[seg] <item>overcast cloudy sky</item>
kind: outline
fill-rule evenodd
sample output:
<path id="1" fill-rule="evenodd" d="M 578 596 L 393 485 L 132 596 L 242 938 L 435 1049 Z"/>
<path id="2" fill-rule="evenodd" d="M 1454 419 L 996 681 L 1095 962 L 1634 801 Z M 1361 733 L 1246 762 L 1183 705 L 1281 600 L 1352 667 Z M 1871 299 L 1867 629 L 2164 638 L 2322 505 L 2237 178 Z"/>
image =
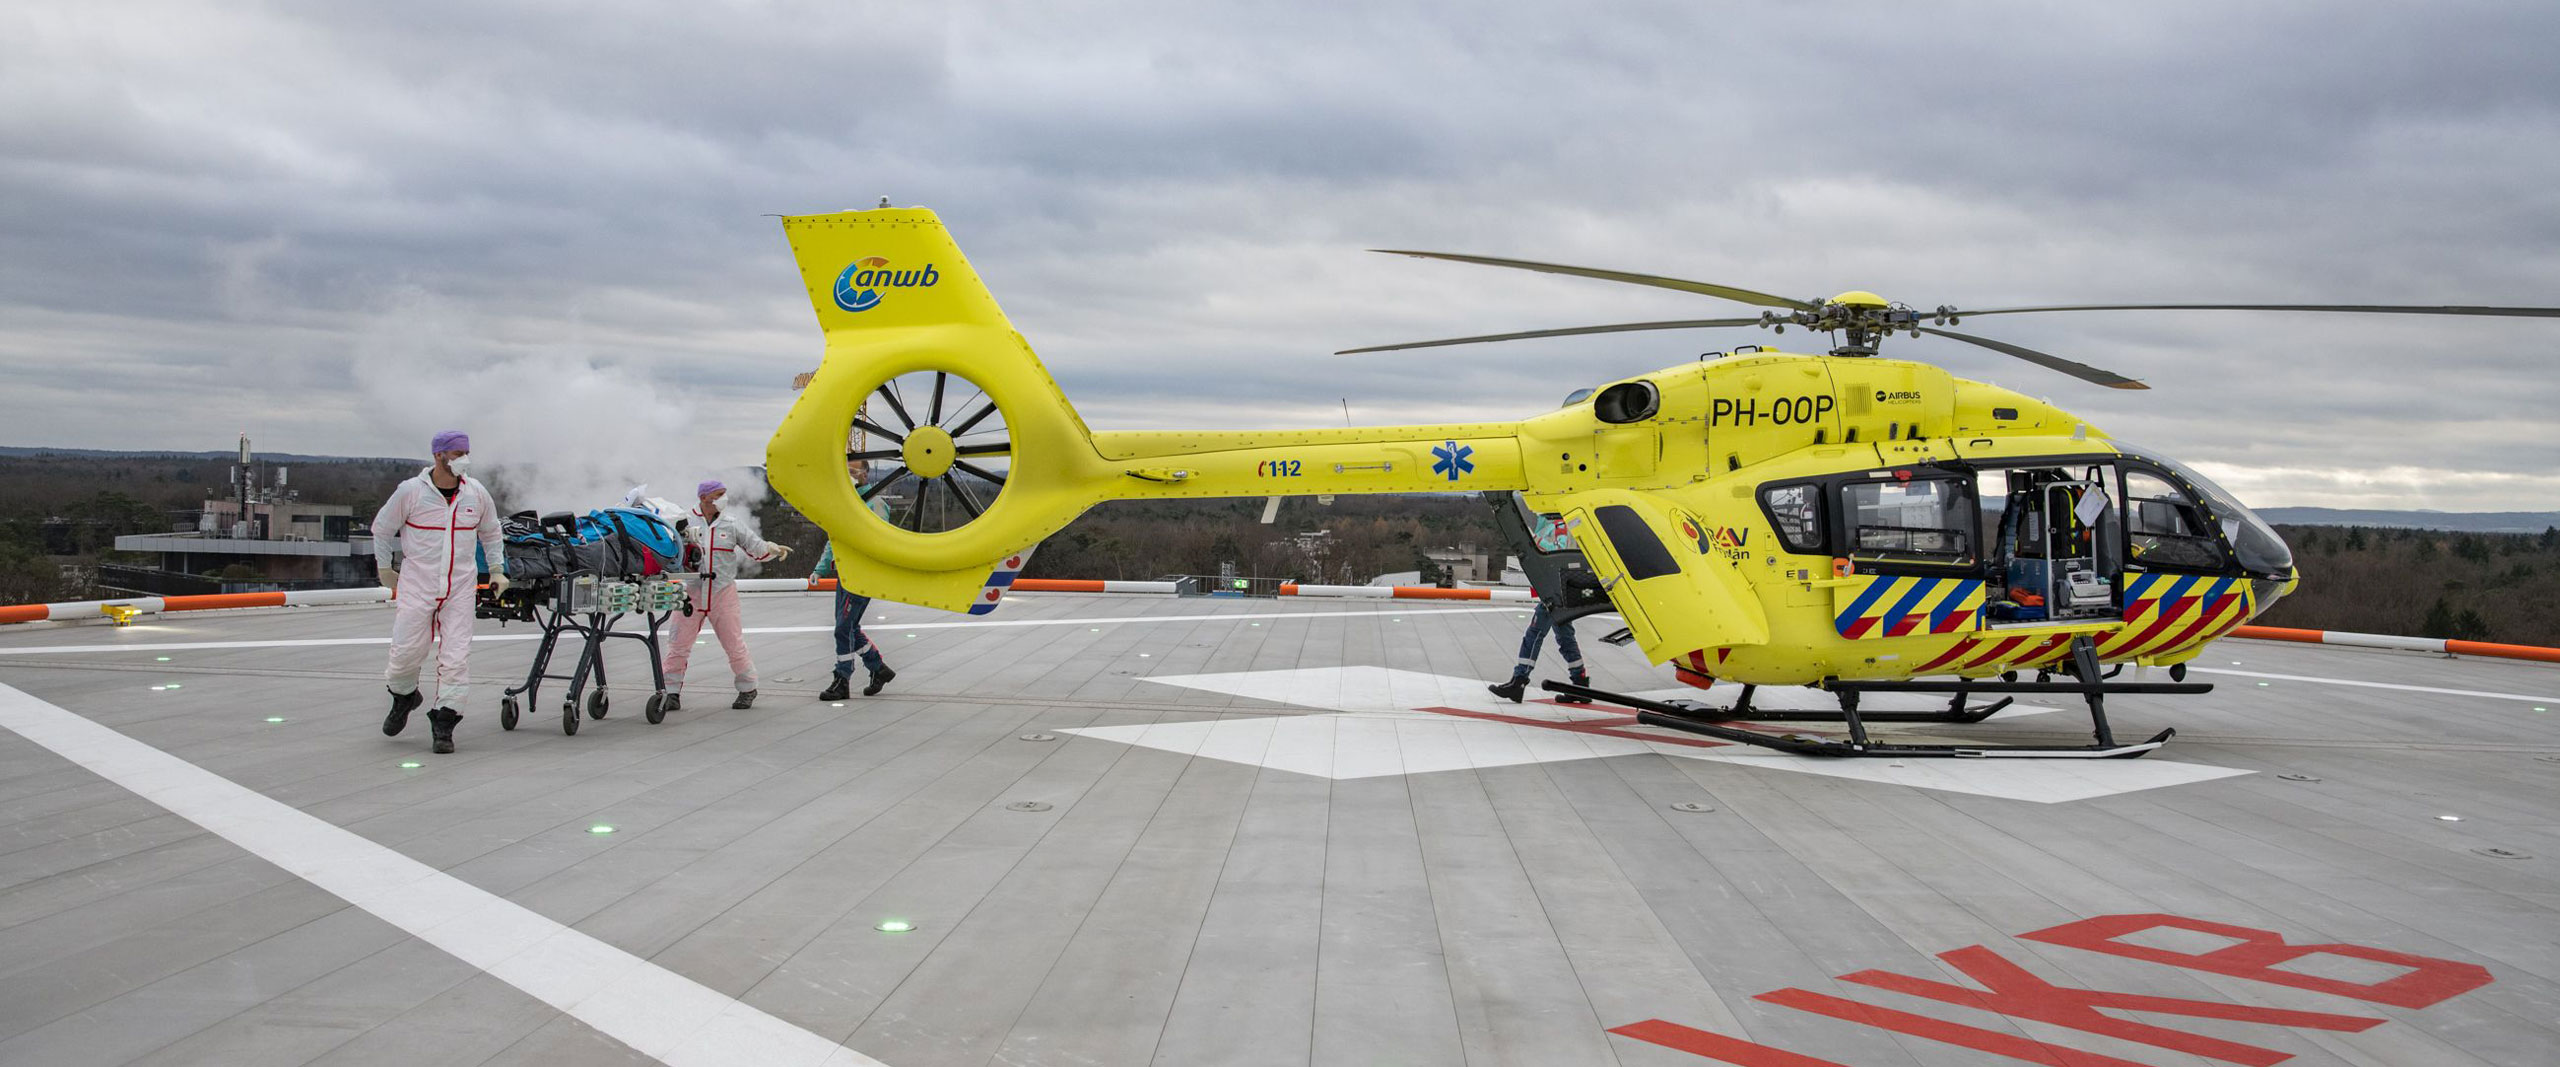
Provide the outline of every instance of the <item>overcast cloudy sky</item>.
<path id="1" fill-rule="evenodd" d="M 435 427 L 468 425 L 490 461 L 534 455 L 669 478 L 753 463 L 821 343 L 773 214 L 894 202 L 935 207 L 1091 423 L 1103 428 L 1324 424 L 1445 418 L 1510 418 L 1549 408 L 1567 389 L 1769 337 L 1756 331 L 1655 333 L 1336 358 L 1340 347 L 1515 329 L 1747 313 L 1707 297 L 1363 253 L 1372 246 L 1441 249 L 1685 276 L 1802 297 L 1864 287 L 1916 306 L 2171 301 L 2560 305 L 2560 4 L 2516 3 L 1491 3 L 1453 4 L 503 2 L 18 2 L 0 20 L 0 444 L 220 449 L 242 428 L 276 451 L 416 456 Z M 2149 380 L 2151 392 L 2108 391 L 1953 342 L 1904 339 L 1892 350 L 2054 400 L 2110 432 L 2189 459 L 2258 504 L 2560 510 L 2560 321 L 2193 313 L 2004 316 L 1968 328 Z"/>

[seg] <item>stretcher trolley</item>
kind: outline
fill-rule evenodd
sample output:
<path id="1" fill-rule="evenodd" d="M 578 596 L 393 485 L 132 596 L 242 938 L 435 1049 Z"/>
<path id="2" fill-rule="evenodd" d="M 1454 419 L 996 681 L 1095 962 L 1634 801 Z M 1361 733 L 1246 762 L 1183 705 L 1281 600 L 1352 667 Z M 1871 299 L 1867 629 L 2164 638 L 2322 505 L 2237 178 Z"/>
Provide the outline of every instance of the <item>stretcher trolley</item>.
<path id="1" fill-rule="evenodd" d="M 563 733 L 575 736 L 584 717 L 602 719 L 611 707 L 603 652 L 609 639 L 637 640 L 646 651 L 653 683 L 643 713 L 652 725 L 663 721 L 667 699 L 659 642 L 660 628 L 673 614 L 688 610 L 688 593 L 681 579 L 664 574 L 648 553 L 617 534 L 577 539 L 579 520 L 565 514 L 545 515 L 538 525 L 521 516 L 510 519 L 506 551 L 512 587 L 502 599 L 483 591 L 475 613 L 478 617 L 538 623 L 543 633 L 523 684 L 503 690 L 499 722 L 506 731 L 516 729 L 525 710 L 538 705 L 544 681 L 567 683 L 561 708 Z M 565 637 L 576 639 L 575 663 L 563 674 L 552 669 Z M 642 629 L 619 628 L 626 617 L 646 624 Z"/>

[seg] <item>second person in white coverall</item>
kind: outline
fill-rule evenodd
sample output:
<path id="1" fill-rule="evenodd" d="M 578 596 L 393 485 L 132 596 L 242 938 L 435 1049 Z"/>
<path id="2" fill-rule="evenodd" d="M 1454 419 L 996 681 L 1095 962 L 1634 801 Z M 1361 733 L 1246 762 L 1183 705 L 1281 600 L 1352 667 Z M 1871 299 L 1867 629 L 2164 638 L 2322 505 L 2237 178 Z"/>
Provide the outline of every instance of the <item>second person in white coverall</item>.
<path id="1" fill-rule="evenodd" d="M 720 481 L 708 480 L 697 485 L 698 506 L 687 517 L 688 584 L 696 588 L 690 613 L 680 617 L 673 645 L 665 662 L 666 711 L 679 710 L 682 684 L 695 642 L 707 621 L 729 660 L 737 693 L 732 709 L 750 708 L 757 694 L 757 676 L 743 634 L 736 579 L 742 558 L 764 563 L 788 557 L 788 546 L 770 545 L 747 528 L 737 514 L 719 507 L 727 489 Z"/>
<path id="2" fill-rule="evenodd" d="M 419 690 L 420 672 L 431 644 L 437 648 L 437 703 L 429 713 L 434 753 L 454 752 L 452 733 L 468 691 L 467 657 L 471 640 L 480 558 L 485 555 L 495 590 L 506 590 L 499 510 L 485 485 L 468 476 L 470 443 L 463 432 L 449 429 L 431 438 L 432 466 L 399 485 L 373 520 L 372 532 L 381 581 L 395 592 L 393 625 L 386 679 L 392 702 L 382 728 L 387 736 L 401 733 L 411 712 L 424 700 Z"/>

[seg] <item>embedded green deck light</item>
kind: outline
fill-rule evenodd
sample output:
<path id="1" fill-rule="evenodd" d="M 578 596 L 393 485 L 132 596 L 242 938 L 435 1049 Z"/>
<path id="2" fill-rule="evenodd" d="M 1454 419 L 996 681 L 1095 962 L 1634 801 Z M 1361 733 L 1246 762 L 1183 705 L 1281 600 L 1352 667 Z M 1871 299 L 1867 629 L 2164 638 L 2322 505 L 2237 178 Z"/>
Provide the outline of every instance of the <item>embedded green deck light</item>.
<path id="1" fill-rule="evenodd" d="M 285 717 L 279 716 L 269 716 L 264 719 L 265 722 L 272 724 L 283 723 L 287 721 Z"/>
<path id="2" fill-rule="evenodd" d="M 614 833 L 616 828 L 608 824 L 597 824 L 589 827 L 588 832 L 593 835 L 605 835 Z"/>
<path id="3" fill-rule="evenodd" d="M 155 661 L 162 662 L 167 662 L 171 660 L 171 657 L 165 656 L 155 657 Z"/>
<path id="4" fill-rule="evenodd" d="M 914 925 L 906 920 L 890 919 L 878 923 L 875 928 L 881 932 L 898 933 L 910 932 L 914 929 Z"/>
<path id="5" fill-rule="evenodd" d="M 400 769 L 418 769 L 423 765 L 417 761 L 404 761 L 399 764 Z"/>

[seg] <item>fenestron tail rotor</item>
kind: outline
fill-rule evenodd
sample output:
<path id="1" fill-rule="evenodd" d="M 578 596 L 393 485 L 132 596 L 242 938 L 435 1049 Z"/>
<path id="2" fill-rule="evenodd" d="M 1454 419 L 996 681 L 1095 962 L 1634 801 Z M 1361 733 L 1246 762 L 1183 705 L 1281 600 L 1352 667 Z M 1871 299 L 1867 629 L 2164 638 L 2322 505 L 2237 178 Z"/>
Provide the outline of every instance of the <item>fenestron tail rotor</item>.
<path id="1" fill-rule="evenodd" d="M 2146 389 L 2144 383 L 2117 373 L 2008 342 L 1944 329 L 1972 316 L 2045 312 L 2206 310 L 2440 315 L 2498 317 L 2560 317 L 2560 307 L 2454 305 L 2167 303 L 2032 306 L 1967 310 L 1943 304 L 1925 313 L 1862 291 L 1845 292 L 1825 300 L 1796 300 L 1732 286 L 1660 276 L 1503 258 L 1408 250 L 1372 250 L 1384 253 L 1582 277 L 1708 295 L 1779 310 L 1748 318 L 1676 320 L 1540 329 L 1346 349 L 1336 354 L 1353 354 L 1499 341 L 1662 330 L 1759 326 L 1782 333 L 1789 325 L 1834 334 L 1839 341 L 1829 353 L 1836 356 L 1872 356 L 1892 333 L 1936 335 L 1995 351 L 2093 383 L 2119 389 Z"/>
<path id="2" fill-rule="evenodd" d="M 865 410 L 854 418 L 853 428 L 882 445 L 848 452 L 847 459 L 867 461 L 877 475 L 858 491 L 865 504 L 884 503 L 891 524 L 916 533 L 940 533 L 958 529 L 981 517 L 1005 490 L 1015 446 L 1001 407 L 983 388 L 955 371 L 917 370 L 882 381 L 872 390 Z"/>

